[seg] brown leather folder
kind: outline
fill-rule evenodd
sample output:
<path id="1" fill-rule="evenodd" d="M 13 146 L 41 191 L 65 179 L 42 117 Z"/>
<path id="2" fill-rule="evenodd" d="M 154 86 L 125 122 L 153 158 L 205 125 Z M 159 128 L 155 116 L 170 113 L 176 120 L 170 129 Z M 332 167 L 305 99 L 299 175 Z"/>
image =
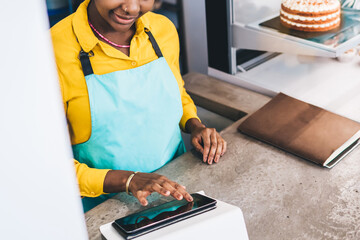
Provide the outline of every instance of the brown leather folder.
<path id="1" fill-rule="evenodd" d="M 261 108 L 246 119 L 238 128 L 240 132 L 275 146 L 288 152 L 326 167 L 331 168 L 359 144 L 360 132 L 360 123 L 291 97 L 280 93 Z"/>

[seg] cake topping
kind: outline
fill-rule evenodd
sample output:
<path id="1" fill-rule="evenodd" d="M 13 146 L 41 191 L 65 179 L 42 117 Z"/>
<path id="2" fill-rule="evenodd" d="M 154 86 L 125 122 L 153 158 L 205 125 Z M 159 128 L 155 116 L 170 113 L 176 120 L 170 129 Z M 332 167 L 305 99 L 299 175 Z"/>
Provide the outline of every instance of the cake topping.
<path id="1" fill-rule="evenodd" d="M 313 13 L 322 12 L 334 11 L 338 9 L 340 7 L 340 3 L 339 0 L 282 0 L 282 5 L 287 8 L 296 11 Z"/>

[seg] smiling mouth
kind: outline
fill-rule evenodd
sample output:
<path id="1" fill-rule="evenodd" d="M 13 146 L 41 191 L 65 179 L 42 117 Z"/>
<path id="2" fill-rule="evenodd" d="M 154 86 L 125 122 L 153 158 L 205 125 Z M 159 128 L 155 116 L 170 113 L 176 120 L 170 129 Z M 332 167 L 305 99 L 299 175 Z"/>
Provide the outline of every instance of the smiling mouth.
<path id="1" fill-rule="evenodd" d="M 128 24 L 132 24 L 136 19 L 136 17 L 132 17 L 124 16 L 119 15 L 114 12 L 113 13 L 115 18 L 118 23 L 127 25 Z"/>

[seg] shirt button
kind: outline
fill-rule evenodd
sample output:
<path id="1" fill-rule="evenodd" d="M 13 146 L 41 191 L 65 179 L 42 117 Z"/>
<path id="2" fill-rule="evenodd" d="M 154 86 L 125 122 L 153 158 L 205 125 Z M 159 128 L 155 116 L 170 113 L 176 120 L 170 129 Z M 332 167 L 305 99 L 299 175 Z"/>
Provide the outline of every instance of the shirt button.
<path id="1" fill-rule="evenodd" d="M 136 66 L 138 64 L 135 62 L 130 63 L 133 65 L 131 66 Z"/>
<path id="2" fill-rule="evenodd" d="M 96 194 L 94 192 L 90 192 L 92 193 L 90 194 L 94 196 Z"/>

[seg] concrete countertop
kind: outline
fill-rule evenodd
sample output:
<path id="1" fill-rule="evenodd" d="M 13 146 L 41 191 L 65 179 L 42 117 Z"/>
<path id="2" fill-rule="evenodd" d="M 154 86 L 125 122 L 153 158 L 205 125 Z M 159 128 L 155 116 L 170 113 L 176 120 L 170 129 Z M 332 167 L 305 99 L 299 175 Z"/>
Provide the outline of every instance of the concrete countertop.
<path id="1" fill-rule="evenodd" d="M 210 166 L 202 163 L 198 154 L 194 152 L 189 152 L 176 159 L 157 171 L 157 173 L 162 174 L 186 186 L 189 193 L 204 190 L 207 195 L 242 208 L 250 239 L 360 239 L 360 160 L 360 148 L 356 149 L 331 170 L 323 168 L 237 132 L 236 128 L 246 117 L 236 122 L 220 133 L 228 143 L 228 150 L 219 163 Z M 85 216 L 90 239 L 101 239 L 99 227 L 114 220 L 143 208 L 134 198 L 121 193 L 86 213 Z M 270 99 L 266 97 L 259 97 L 254 109 L 246 109 L 249 114 L 266 103 Z M 149 197 L 150 206 L 166 201 L 156 193 Z"/>

